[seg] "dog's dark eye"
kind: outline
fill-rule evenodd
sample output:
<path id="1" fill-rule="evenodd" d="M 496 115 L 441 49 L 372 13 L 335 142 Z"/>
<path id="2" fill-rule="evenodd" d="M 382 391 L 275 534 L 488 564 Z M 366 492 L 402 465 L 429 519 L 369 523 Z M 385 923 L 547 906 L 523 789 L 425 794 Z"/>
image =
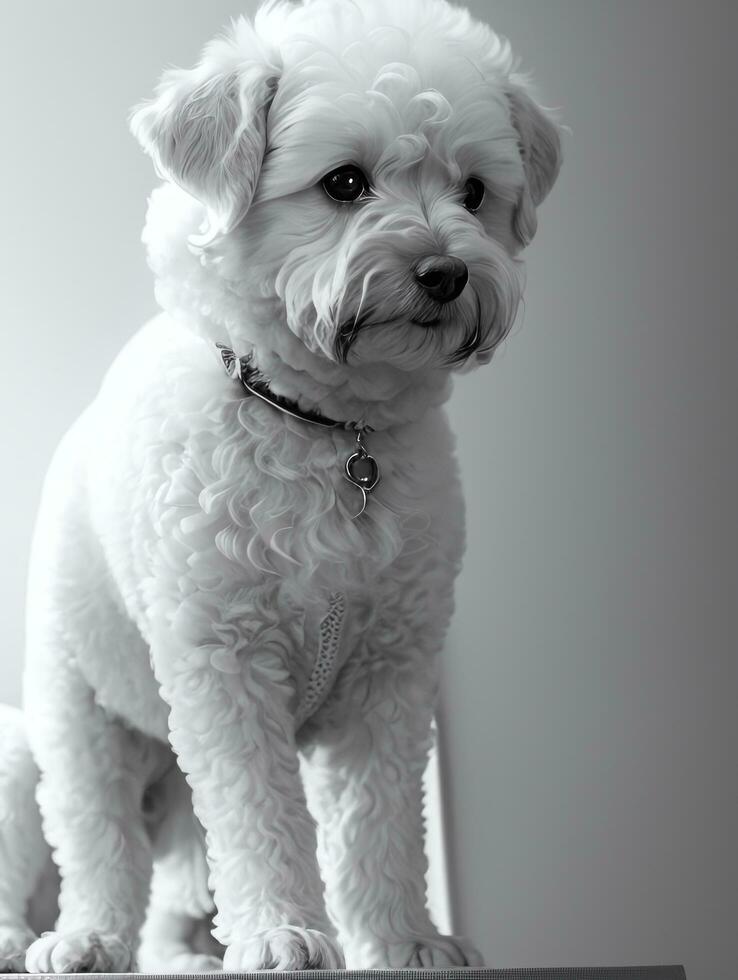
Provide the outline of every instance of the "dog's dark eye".
<path id="1" fill-rule="evenodd" d="M 369 191 L 369 182 L 360 168 L 354 165 L 345 165 L 330 172 L 321 179 L 322 186 L 325 191 L 333 200 L 344 203 L 356 201 Z"/>
<path id="2" fill-rule="evenodd" d="M 481 180 L 475 177 L 471 177 L 466 181 L 465 188 L 465 195 L 463 200 L 463 204 L 466 209 L 473 213 L 480 208 L 485 196 L 485 187 Z"/>

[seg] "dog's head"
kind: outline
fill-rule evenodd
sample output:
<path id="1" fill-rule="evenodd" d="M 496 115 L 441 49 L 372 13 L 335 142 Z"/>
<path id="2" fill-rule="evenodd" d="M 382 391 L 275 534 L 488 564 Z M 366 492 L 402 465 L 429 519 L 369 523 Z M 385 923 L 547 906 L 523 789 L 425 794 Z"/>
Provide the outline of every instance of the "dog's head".
<path id="1" fill-rule="evenodd" d="M 488 359 L 513 323 L 522 291 L 520 251 L 536 233 L 536 209 L 550 190 L 561 164 L 558 126 L 533 98 L 528 79 L 518 73 L 509 43 L 444 0 L 307 0 L 301 4 L 267 2 L 251 23 L 243 18 L 207 47 L 197 68 L 166 71 L 155 98 L 134 110 L 131 126 L 163 177 L 187 193 L 185 236 L 201 267 L 216 277 L 223 292 L 218 300 L 197 298 L 201 312 L 221 321 L 233 341 L 258 344 L 281 325 L 313 355 L 353 369 L 377 363 L 406 371 L 469 366 Z M 261 315 L 263 330 L 252 327 Z"/>

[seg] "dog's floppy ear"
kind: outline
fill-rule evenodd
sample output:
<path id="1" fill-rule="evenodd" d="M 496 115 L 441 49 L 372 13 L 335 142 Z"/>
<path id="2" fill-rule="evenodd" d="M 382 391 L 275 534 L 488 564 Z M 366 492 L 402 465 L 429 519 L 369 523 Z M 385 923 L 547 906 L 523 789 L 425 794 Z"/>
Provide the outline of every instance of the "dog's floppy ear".
<path id="1" fill-rule="evenodd" d="M 549 193 L 558 175 L 562 160 L 561 145 L 558 126 L 542 107 L 537 104 L 523 85 L 511 82 L 506 91 L 512 124 L 518 133 L 518 144 L 525 175 L 525 181 L 514 215 L 513 224 L 516 235 L 524 246 L 532 240 L 537 227 L 536 209 Z"/>
<path id="2" fill-rule="evenodd" d="M 191 70 L 169 69 L 163 75 L 154 98 L 135 107 L 130 114 L 130 128 L 152 159 L 159 175 L 179 185 L 206 207 L 209 220 L 208 239 L 229 232 L 245 216 L 255 191 L 266 143 L 266 116 L 276 85 L 279 71 L 264 54 L 250 24 L 241 17 L 227 37 L 217 39 L 208 45 L 199 64 Z"/>

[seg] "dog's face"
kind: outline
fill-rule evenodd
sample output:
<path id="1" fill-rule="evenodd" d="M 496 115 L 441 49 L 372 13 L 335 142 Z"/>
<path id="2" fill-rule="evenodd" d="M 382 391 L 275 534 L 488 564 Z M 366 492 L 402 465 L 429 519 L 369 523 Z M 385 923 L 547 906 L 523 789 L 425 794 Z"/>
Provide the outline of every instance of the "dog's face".
<path id="1" fill-rule="evenodd" d="M 306 348 L 334 362 L 357 366 L 380 362 L 405 370 L 469 366 L 488 359 L 513 322 L 523 287 L 519 251 L 535 234 L 535 210 L 554 182 L 561 161 L 557 128 L 528 94 L 521 78 L 513 74 L 510 46 L 445 0 L 393 3 L 382 0 L 311 0 L 303 5 L 274 4 L 259 12 L 253 25 L 238 20 L 227 38 L 211 43 L 197 69 L 166 73 L 156 99 L 136 110 L 131 125 L 162 173 L 200 201 L 207 213 L 207 228 L 198 242 L 204 262 L 216 256 L 218 274 L 250 306 L 266 303 Z"/>

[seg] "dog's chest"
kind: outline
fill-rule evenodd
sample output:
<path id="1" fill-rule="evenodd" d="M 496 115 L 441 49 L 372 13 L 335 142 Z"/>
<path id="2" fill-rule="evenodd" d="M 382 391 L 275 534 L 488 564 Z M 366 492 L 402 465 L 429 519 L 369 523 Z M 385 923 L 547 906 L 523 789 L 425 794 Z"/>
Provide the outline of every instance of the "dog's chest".
<path id="1" fill-rule="evenodd" d="M 303 424 L 276 414 L 273 408 L 242 397 L 221 405 L 216 418 L 210 413 L 169 418 L 162 430 L 168 441 L 154 457 L 163 471 L 153 500 L 155 536 L 179 542 L 193 584 L 218 580 L 234 587 L 258 587 L 270 577 L 294 584 L 296 593 L 327 598 L 336 591 L 371 591 L 438 507 L 439 491 L 418 466 L 414 443 L 386 433 L 372 433 L 368 447 L 379 469 L 380 483 L 369 495 L 364 513 L 357 517 L 365 494 L 346 478 L 346 463 L 358 450 L 354 435 L 346 431 L 316 431 Z"/>
<path id="2" fill-rule="evenodd" d="M 418 562 L 454 563 L 447 542 L 458 524 L 454 476 L 446 464 L 451 455 L 446 423 L 437 412 L 392 431 L 370 433 L 366 446 L 378 463 L 381 482 L 370 495 L 365 513 L 353 520 L 362 503 L 360 492 L 345 479 L 346 460 L 357 448 L 352 432 L 316 430 L 242 394 L 218 373 L 210 375 L 195 358 L 177 362 L 177 372 L 163 364 L 161 377 L 145 377 L 131 395 L 114 387 L 99 406 L 101 418 L 118 417 L 120 440 L 99 440 L 90 469 L 95 523 L 128 614 L 148 641 L 156 630 L 156 616 L 165 624 L 156 635 L 164 636 L 172 652 L 213 643 L 213 623 L 218 624 L 218 636 L 237 637 L 239 650 L 256 651 L 263 636 L 279 637 L 288 656 L 298 722 L 318 711 L 342 668 L 369 630 L 365 610 L 382 607 L 383 597 L 409 592 L 406 583 L 422 579 Z M 140 674 L 134 688 L 154 687 L 149 663 L 129 658 L 126 667 Z M 286 587 L 294 602 L 286 609 L 278 599 Z M 111 690 L 106 698 L 113 710 L 116 692 Z"/>
<path id="3" fill-rule="evenodd" d="M 295 686 L 294 719 L 296 732 L 307 722 L 319 716 L 324 705 L 334 700 L 337 681 L 344 669 L 354 669 L 350 665 L 358 656 L 362 641 L 370 631 L 376 610 L 373 598 L 369 596 L 350 595 L 337 591 L 329 596 L 326 602 L 305 614 L 305 642 L 292 664 L 292 675 Z"/>
<path id="4" fill-rule="evenodd" d="M 290 640 L 285 665 L 294 694 L 292 704 L 295 731 L 317 714 L 332 692 L 336 679 L 356 648 L 358 639 L 366 625 L 368 604 L 337 591 L 327 596 L 324 602 L 311 604 L 308 608 L 285 610 L 279 617 L 282 634 Z M 112 716 L 124 719 L 126 723 L 147 735 L 166 741 L 168 733 L 168 708 L 160 696 L 151 666 L 147 644 L 132 627 L 126 629 L 125 643 L 108 644 L 105 658 L 81 657 L 79 665 L 95 693 L 95 701 Z"/>
<path id="5" fill-rule="evenodd" d="M 347 598 L 342 592 L 335 592 L 329 596 L 328 607 L 317 622 L 313 616 L 312 629 L 308 629 L 308 641 L 304 667 L 298 679 L 295 712 L 295 729 L 299 729 L 304 722 L 314 715 L 329 695 L 339 671 L 347 658 L 349 651 Z"/>

